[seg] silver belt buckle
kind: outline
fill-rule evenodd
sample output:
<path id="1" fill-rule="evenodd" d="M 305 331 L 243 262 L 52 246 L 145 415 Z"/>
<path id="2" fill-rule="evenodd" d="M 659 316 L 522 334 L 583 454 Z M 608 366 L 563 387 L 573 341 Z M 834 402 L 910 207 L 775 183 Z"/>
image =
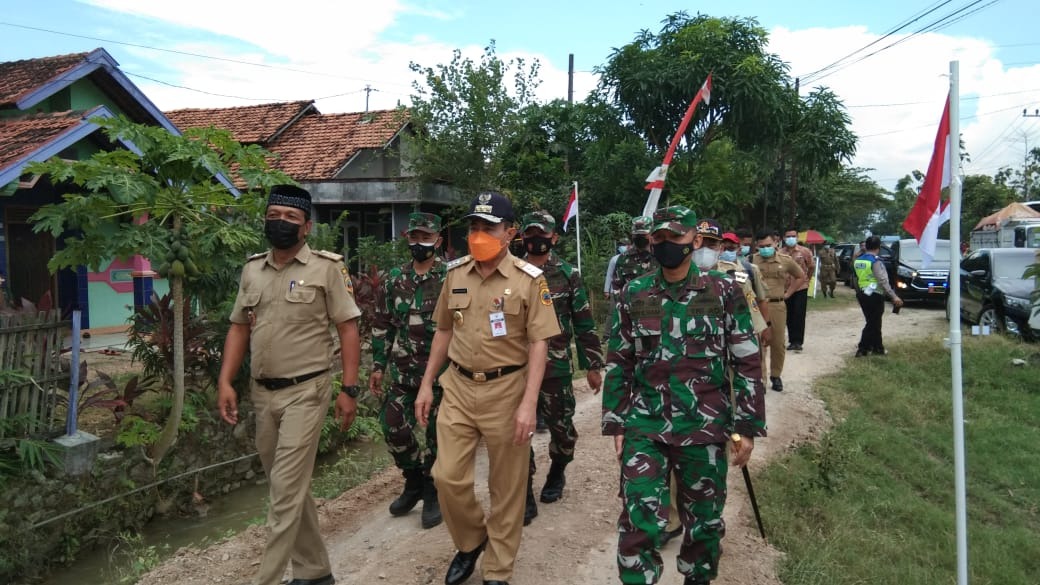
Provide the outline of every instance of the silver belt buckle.
<path id="1" fill-rule="evenodd" d="M 472 376 L 473 380 L 479 383 L 485 383 L 487 380 L 485 372 L 474 372 Z"/>

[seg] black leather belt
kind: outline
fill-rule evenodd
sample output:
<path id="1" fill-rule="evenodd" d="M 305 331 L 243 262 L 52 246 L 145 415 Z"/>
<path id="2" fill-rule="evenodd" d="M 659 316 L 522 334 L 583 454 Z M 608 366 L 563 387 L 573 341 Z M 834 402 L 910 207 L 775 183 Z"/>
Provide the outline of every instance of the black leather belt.
<path id="1" fill-rule="evenodd" d="M 319 376 L 327 372 L 329 369 L 325 369 L 290 378 L 260 378 L 254 379 L 257 383 L 269 390 L 277 390 L 296 385 Z"/>
<path id="2" fill-rule="evenodd" d="M 461 374 L 477 382 L 483 383 L 519 370 L 525 366 L 520 365 L 506 366 L 482 372 L 474 372 L 467 369 L 452 361 L 451 364 Z"/>
<path id="3" fill-rule="evenodd" d="M 777 302 L 784 301 L 786 300 L 782 297 L 778 298 L 768 298 L 767 300 L 771 302 Z"/>

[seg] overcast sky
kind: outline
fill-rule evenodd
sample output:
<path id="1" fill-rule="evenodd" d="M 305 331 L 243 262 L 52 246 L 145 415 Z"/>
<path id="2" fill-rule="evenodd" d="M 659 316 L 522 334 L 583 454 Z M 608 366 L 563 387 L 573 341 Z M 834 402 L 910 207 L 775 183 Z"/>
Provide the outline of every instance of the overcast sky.
<path id="1" fill-rule="evenodd" d="M 447 61 L 455 47 L 474 57 L 493 38 L 500 56 L 540 60 L 542 100 L 566 96 L 568 52 L 575 54 L 577 100 L 597 84 L 593 70 L 642 29 L 657 31 L 666 14 L 685 9 L 695 13 L 698 5 L 667 0 L 596 1 L 386 0 L 295 0 L 291 2 L 228 0 L 0 0 L 1 61 L 106 48 L 151 100 L 164 110 L 187 107 L 216 107 L 313 98 L 324 113 L 364 110 L 366 95 L 373 110 L 408 103 L 413 78 L 408 62 L 432 65 Z M 871 44 L 828 76 L 801 85 L 803 95 L 816 84 L 827 85 L 844 100 L 860 140 L 854 165 L 876 169 L 870 173 L 883 187 L 892 188 L 899 177 L 927 165 L 948 84 L 949 61 L 960 60 L 961 131 L 972 159 L 965 172 L 991 174 L 1003 165 L 1021 166 L 1026 148 L 1040 146 L 1040 117 L 1023 117 L 1022 111 L 1040 109 L 1040 40 L 1036 35 L 1036 3 L 1028 0 L 937 1 L 853 0 L 809 1 L 733 0 L 702 5 L 701 10 L 715 16 L 755 17 L 770 33 L 770 50 L 789 64 L 792 76 L 812 79 L 811 73 Z M 944 28 L 923 34 L 911 34 L 945 17 Z M 887 38 L 883 35 L 915 18 L 914 22 Z"/>

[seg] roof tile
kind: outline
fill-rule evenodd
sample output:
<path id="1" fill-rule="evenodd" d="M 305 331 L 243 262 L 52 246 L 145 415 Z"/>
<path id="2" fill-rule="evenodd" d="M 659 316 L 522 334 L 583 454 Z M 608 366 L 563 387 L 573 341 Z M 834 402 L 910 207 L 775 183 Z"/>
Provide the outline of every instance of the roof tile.
<path id="1" fill-rule="evenodd" d="M 176 110 L 165 112 L 166 116 L 180 129 L 214 127 L 229 130 L 236 141 L 243 143 L 255 143 L 264 145 L 280 130 L 308 108 L 313 106 L 314 101 L 296 101 L 226 108 L 197 108 Z"/>
<path id="2" fill-rule="evenodd" d="M 327 114 L 303 118 L 291 127 L 267 148 L 281 157 L 275 165 L 297 181 L 333 179 L 341 168 L 362 148 L 383 148 L 407 122 L 407 113 L 402 110 L 381 110 L 359 113 Z"/>
<path id="3" fill-rule="evenodd" d="M 15 118 L 0 119 L 0 169 L 6 168 L 10 165 L 49 142 L 67 130 L 77 125 L 84 117 L 84 112 L 66 112 L 38 114 Z"/>
<path id="4" fill-rule="evenodd" d="M 23 95 L 34 90 L 44 84 L 71 69 L 83 61 L 91 53 L 83 52 L 73 54 L 6 62 L 0 63 L 0 108 L 14 108 Z"/>

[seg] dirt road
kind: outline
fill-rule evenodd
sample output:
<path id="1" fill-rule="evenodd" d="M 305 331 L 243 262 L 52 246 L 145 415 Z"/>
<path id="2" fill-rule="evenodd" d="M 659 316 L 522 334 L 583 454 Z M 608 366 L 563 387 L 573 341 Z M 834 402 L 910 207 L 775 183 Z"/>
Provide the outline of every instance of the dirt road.
<path id="1" fill-rule="evenodd" d="M 576 423 L 580 435 L 575 462 L 568 467 L 568 485 L 560 502 L 540 505 L 540 515 L 525 530 L 512 585 L 604 585 L 617 583 L 615 562 L 618 473 L 611 440 L 599 434 L 600 401 L 582 382 L 577 384 L 578 404 Z M 323 502 L 319 511 L 338 583 L 353 585 L 384 583 L 411 585 L 440 584 L 454 551 L 444 525 L 425 531 L 419 527 L 420 506 L 406 517 L 391 518 L 386 508 L 403 483 L 393 468 L 335 499 Z M 836 371 L 854 353 L 863 319 L 857 305 L 839 310 L 809 312 L 805 350 L 788 356 L 783 376 L 785 391 L 767 393 L 768 438 L 757 441 L 751 465 L 752 473 L 791 447 L 817 438 L 830 424 L 823 405 L 811 392 L 814 378 Z M 263 542 L 263 528 L 255 527 L 223 543 L 201 550 L 183 550 L 139 581 L 142 585 L 246 584 L 259 563 Z M 774 568 L 780 553 L 762 541 L 758 535 L 739 471 L 731 470 L 726 511 L 727 532 L 718 585 L 779 585 Z M 946 329 L 943 309 L 910 307 L 897 316 L 885 315 L 884 330 L 886 340 L 928 336 Z M 547 433 L 534 437 L 539 469 L 534 483 L 538 490 L 548 468 Z M 682 583 L 675 568 L 676 538 L 664 549 L 665 568 L 661 583 Z M 486 463 L 478 474 L 478 488 L 486 507 Z M 837 294 L 852 296 L 852 290 L 842 287 Z M 480 583 L 479 571 L 466 583 Z"/>

